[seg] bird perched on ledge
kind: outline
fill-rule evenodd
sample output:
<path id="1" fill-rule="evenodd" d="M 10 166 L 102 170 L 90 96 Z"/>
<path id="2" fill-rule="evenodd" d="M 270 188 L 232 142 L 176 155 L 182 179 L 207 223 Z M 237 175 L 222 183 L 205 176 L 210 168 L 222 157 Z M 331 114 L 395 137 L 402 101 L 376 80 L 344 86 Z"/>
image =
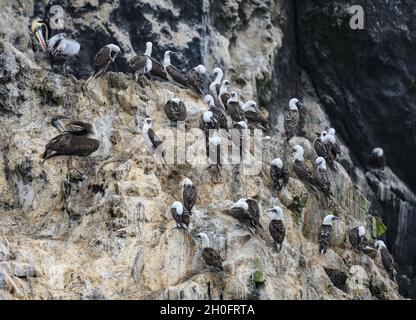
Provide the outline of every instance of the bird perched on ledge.
<path id="1" fill-rule="evenodd" d="M 203 65 L 199 65 L 196 67 L 191 69 L 187 74 L 186 81 L 188 88 L 190 88 L 203 97 L 204 97 L 204 93 L 203 91 L 205 83 L 205 77 L 206 69 Z"/>
<path id="2" fill-rule="evenodd" d="M 299 116 L 298 107 L 303 106 L 301 107 L 305 106 L 296 98 L 292 98 L 289 102 L 289 110 L 286 114 L 284 120 L 284 127 L 286 138 L 287 141 L 291 139 L 296 133 L 297 132 L 300 118 Z"/>
<path id="3" fill-rule="evenodd" d="M 271 209 L 267 211 L 271 213 L 270 214 L 269 231 L 273 239 L 274 239 L 277 251 L 280 252 L 282 248 L 282 246 L 285 236 L 286 230 L 285 232 L 285 227 L 283 221 L 283 210 L 278 206 L 276 206 Z"/>
<path id="4" fill-rule="evenodd" d="M 214 249 L 209 246 L 209 241 L 208 236 L 204 233 L 200 233 L 195 236 L 201 238 L 202 242 L 202 256 L 204 260 L 207 265 L 214 268 L 218 271 L 222 271 L 224 270 L 222 264 L 223 260 L 218 252 Z"/>
<path id="5" fill-rule="evenodd" d="M 321 255 L 325 254 L 327 250 L 330 245 L 330 243 L 332 236 L 332 222 L 341 218 L 339 218 L 333 215 L 327 215 L 323 220 L 323 222 L 320 228 L 319 243 L 319 251 L 320 255 Z"/>

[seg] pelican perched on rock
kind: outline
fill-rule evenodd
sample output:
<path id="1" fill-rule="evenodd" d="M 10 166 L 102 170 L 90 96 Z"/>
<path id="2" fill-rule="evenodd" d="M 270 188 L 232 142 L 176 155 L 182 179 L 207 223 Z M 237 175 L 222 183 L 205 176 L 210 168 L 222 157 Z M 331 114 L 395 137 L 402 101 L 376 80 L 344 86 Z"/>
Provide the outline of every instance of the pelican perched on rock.
<path id="1" fill-rule="evenodd" d="M 165 105 L 164 106 L 164 110 L 167 117 L 171 122 L 172 125 L 176 125 L 178 121 L 184 122 L 186 119 L 186 107 L 184 103 L 181 99 L 177 98 L 173 98 L 173 99 L 167 101 Z"/>
<path id="2" fill-rule="evenodd" d="M 322 191 L 327 201 L 331 198 L 332 194 L 331 189 L 331 180 L 328 174 L 326 163 L 325 159 L 322 157 L 318 157 L 315 161 L 317 168 L 315 172 L 315 186 L 321 191 Z"/>
<path id="3" fill-rule="evenodd" d="M 39 18 L 37 18 L 32 21 L 31 28 L 32 33 L 34 34 L 36 38 L 39 43 L 41 48 L 44 53 L 48 53 L 48 49 L 47 42 L 48 39 L 51 34 L 51 30 L 49 24 L 45 21 Z"/>
<path id="4" fill-rule="evenodd" d="M 289 181 L 289 172 L 287 168 L 285 168 L 283 162 L 280 158 L 276 158 L 271 162 L 270 167 L 270 175 L 273 182 L 274 188 L 275 190 L 280 191 L 286 186 Z"/>
<path id="5" fill-rule="evenodd" d="M 245 121 L 245 115 L 243 110 L 241 101 L 238 100 L 237 94 L 234 90 L 232 93 L 231 91 L 231 95 L 227 102 L 226 109 L 231 118 L 234 122 Z"/>
<path id="6" fill-rule="evenodd" d="M 201 65 L 199 65 L 196 67 L 191 69 L 188 73 L 186 78 L 187 86 L 194 91 L 204 97 L 204 91 L 203 93 L 205 82 L 205 78 L 206 70 L 205 66 Z"/>
<path id="7" fill-rule="evenodd" d="M 248 124 L 254 128 L 257 127 L 265 131 L 267 131 L 269 126 L 269 122 L 261 116 L 256 102 L 252 100 L 246 102 L 243 106 L 244 115 L 246 120 L 247 120 Z"/>
<path id="8" fill-rule="evenodd" d="M 271 213 L 270 214 L 269 231 L 275 243 L 277 251 L 280 252 L 282 248 L 282 246 L 285 236 L 286 230 L 285 232 L 285 227 L 283 221 L 283 210 L 278 206 L 276 206 L 271 209 L 267 211 Z"/>
<path id="9" fill-rule="evenodd" d="M 222 77 L 223 77 L 223 72 L 221 68 L 217 67 L 213 70 L 213 74 L 215 77 L 214 81 L 209 85 L 209 89 L 210 93 L 214 99 L 215 100 L 219 101 L 220 90 Z"/>
<path id="10" fill-rule="evenodd" d="M 168 80 L 174 84 L 184 88 L 187 88 L 187 79 L 185 75 L 174 66 L 171 63 L 171 54 L 174 52 L 167 50 L 164 54 L 163 66 L 167 76 Z"/>
<path id="11" fill-rule="evenodd" d="M 197 189 L 189 178 L 185 178 L 182 183 L 182 185 L 183 191 L 182 189 L 183 201 L 184 206 L 188 211 L 192 216 L 192 209 L 194 206 L 196 202 L 197 198 Z"/>
<path id="12" fill-rule="evenodd" d="M 213 97 L 210 95 L 206 95 L 205 98 L 204 98 L 207 103 L 209 107 L 209 111 L 211 111 L 213 113 L 214 117 L 218 122 L 220 126 L 220 128 L 224 129 L 228 131 L 228 121 L 226 116 L 222 110 L 215 105 Z"/>
<path id="13" fill-rule="evenodd" d="M 94 74 L 92 75 L 92 79 L 98 78 L 99 77 L 107 71 L 107 69 L 112 62 L 114 62 L 117 56 L 121 51 L 119 47 L 117 45 L 113 44 L 108 44 L 100 49 L 96 55 L 94 59 Z"/>
<path id="14" fill-rule="evenodd" d="M 148 149 L 149 153 L 154 154 L 156 154 L 159 159 L 162 163 L 163 167 L 164 166 L 166 162 L 164 158 L 164 150 L 162 150 L 163 141 L 156 135 L 152 128 L 152 118 L 149 118 L 145 119 L 144 124 L 142 130 L 143 136 Z"/>
<path id="15" fill-rule="evenodd" d="M 360 226 L 350 230 L 348 234 L 349 234 L 349 240 L 353 248 L 357 250 L 358 251 L 368 251 L 369 246 L 369 242 L 367 238 L 366 237 L 366 231 L 364 226 Z"/>
<path id="16" fill-rule="evenodd" d="M 146 49 L 144 54 L 140 54 L 132 58 L 129 62 L 129 69 L 136 79 L 136 80 L 141 76 L 143 76 L 149 73 L 152 69 L 152 62 L 151 58 L 152 50 L 153 45 L 152 42 L 146 42 Z"/>
<path id="17" fill-rule="evenodd" d="M 330 243 L 332 236 L 332 222 L 341 218 L 339 218 L 333 215 L 327 215 L 323 220 L 323 222 L 320 228 L 319 243 L 319 251 L 320 255 L 321 255 L 325 254 L 327 250 L 330 245 Z"/>
<path id="18" fill-rule="evenodd" d="M 379 147 L 373 149 L 369 157 L 370 165 L 374 168 L 382 170 L 384 170 L 386 163 L 386 162 L 383 149 Z"/>
<path id="19" fill-rule="evenodd" d="M 394 267 L 394 260 L 393 258 L 388 251 L 388 250 L 385 244 L 382 240 L 376 240 L 375 244 L 378 254 L 385 269 L 388 273 L 390 277 L 394 282 L 395 280 L 395 276 L 397 272 L 396 271 Z"/>
<path id="20" fill-rule="evenodd" d="M 294 157 L 294 161 L 292 167 L 292 169 L 297 176 L 301 181 L 313 186 L 314 186 L 316 182 L 311 169 L 310 168 L 306 166 L 303 156 L 304 152 L 303 148 L 299 145 L 296 145 L 293 149 L 295 153 Z"/>
<path id="21" fill-rule="evenodd" d="M 231 95 L 228 91 L 228 87 L 230 86 L 230 82 L 227 80 L 223 80 L 221 84 L 219 95 L 219 101 L 222 107 L 223 107 L 225 111 L 227 107 L 227 103 L 231 96 Z"/>
<path id="22" fill-rule="evenodd" d="M 290 140 L 296 133 L 298 129 L 299 121 L 299 116 L 298 107 L 303 106 L 303 104 L 296 98 L 292 98 L 289 102 L 289 110 L 286 114 L 284 120 L 284 127 L 286 138 L 286 140 Z"/>
<path id="23" fill-rule="evenodd" d="M 208 236 L 204 233 L 200 233 L 195 236 L 201 238 L 202 242 L 202 256 L 204 260 L 207 265 L 214 268 L 218 271 L 223 271 L 223 267 L 222 264 L 223 260 L 218 252 L 214 249 L 209 246 L 209 241 Z"/>
<path id="24" fill-rule="evenodd" d="M 190 221 L 190 215 L 188 211 L 183 205 L 180 201 L 176 201 L 172 204 L 171 208 L 171 212 L 172 216 L 176 223 L 177 228 L 183 229 L 187 231 L 189 227 Z"/>
<path id="25" fill-rule="evenodd" d="M 67 164 L 69 172 L 74 168 L 72 156 L 86 157 L 99 149 L 100 142 L 96 137 L 96 131 L 94 125 L 88 122 L 80 120 L 73 120 L 63 116 L 56 116 L 51 121 L 52 125 L 58 129 L 62 133 L 50 140 L 45 147 L 45 150 L 42 156 L 43 160 L 42 164 L 47 160 L 59 156 L 69 156 Z M 75 168 L 79 173 L 83 174 L 79 169 Z"/>

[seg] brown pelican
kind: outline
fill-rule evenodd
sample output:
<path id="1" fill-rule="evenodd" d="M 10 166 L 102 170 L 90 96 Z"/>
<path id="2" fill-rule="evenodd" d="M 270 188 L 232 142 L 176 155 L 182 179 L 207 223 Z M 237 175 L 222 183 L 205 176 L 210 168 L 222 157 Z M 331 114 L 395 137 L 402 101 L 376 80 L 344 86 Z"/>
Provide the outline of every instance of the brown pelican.
<path id="1" fill-rule="evenodd" d="M 149 153 L 154 154 L 156 154 L 160 161 L 161 161 L 163 166 L 164 166 L 166 162 L 164 158 L 163 142 L 155 133 L 152 128 L 152 119 L 148 118 L 146 118 L 142 130 L 143 136 L 148 149 Z"/>
<path id="2" fill-rule="evenodd" d="M 224 129 L 228 131 L 228 121 L 226 116 L 222 110 L 215 105 L 213 97 L 210 95 L 206 95 L 205 98 L 205 103 L 206 101 L 209 107 L 209 111 L 211 111 L 213 113 L 214 117 L 218 122 L 220 126 L 220 128 Z"/>
<path id="3" fill-rule="evenodd" d="M 136 80 L 141 76 L 143 76 L 149 73 L 152 69 L 152 62 L 151 58 L 152 50 L 152 42 L 146 42 L 146 50 L 144 54 L 140 54 L 132 58 L 129 62 L 129 69 L 136 79 Z"/>
<path id="4" fill-rule="evenodd" d="M 206 69 L 203 65 L 199 65 L 196 67 L 191 69 L 188 73 L 186 79 L 187 84 L 188 88 L 192 89 L 193 90 L 197 93 L 204 97 L 203 88 L 204 90 Z"/>
<path id="5" fill-rule="evenodd" d="M 269 126 L 269 122 L 261 116 L 256 102 L 252 100 L 249 100 L 251 101 L 247 101 L 243 106 L 243 109 L 245 118 L 248 122 L 249 126 L 252 126 L 253 128 L 258 127 L 263 130 L 267 131 Z"/>
<path id="6" fill-rule="evenodd" d="M 92 77 L 94 79 L 99 77 L 106 72 L 107 69 L 110 64 L 115 61 L 115 60 L 117 56 L 120 52 L 120 48 L 116 45 L 112 44 L 108 44 L 100 49 L 96 55 L 94 59 L 94 73 Z"/>
<path id="7" fill-rule="evenodd" d="M 276 158 L 271 162 L 270 171 L 270 175 L 274 185 L 274 189 L 278 191 L 280 191 L 286 186 L 289 181 L 289 173 L 288 169 L 284 167 L 282 160 L 280 158 Z"/>
<path id="8" fill-rule="evenodd" d="M 282 248 L 282 246 L 285 236 L 285 227 L 283 221 L 283 213 L 282 209 L 278 206 L 276 206 L 271 209 L 267 211 L 271 213 L 270 214 L 269 231 L 273 239 L 274 239 L 277 251 L 280 252 Z"/>
<path id="9" fill-rule="evenodd" d="M 45 147 L 45 150 L 42 156 L 43 160 L 42 164 L 47 160 L 59 156 L 69 156 L 67 164 L 68 170 L 70 171 L 74 169 L 72 156 L 78 156 L 83 157 L 88 156 L 99 149 L 100 141 L 96 137 L 96 132 L 93 124 L 85 121 L 77 120 L 71 120 L 63 116 L 56 116 L 51 121 L 52 125 L 58 129 L 62 133 L 50 140 Z M 83 175 L 83 174 L 79 169 L 75 168 L 76 171 Z"/>
<path id="10" fill-rule="evenodd" d="M 171 208 L 171 212 L 172 216 L 176 223 L 177 228 L 183 229 L 187 231 L 189 227 L 190 221 L 190 215 L 187 209 L 183 206 L 181 202 L 177 201 L 176 201 L 172 204 Z"/>
<path id="11" fill-rule="evenodd" d="M 332 195 L 331 188 L 331 180 L 328 174 L 325 160 L 323 157 L 319 157 L 315 159 L 315 163 L 317 167 L 315 174 L 315 184 L 319 190 L 323 192 L 325 197 L 328 202 Z"/>
<path id="12" fill-rule="evenodd" d="M 330 243 L 332 236 L 332 221 L 341 219 L 333 215 L 327 215 L 323 220 L 323 222 L 320 228 L 319 245 L 319 249 L 320 255 L 321 255 L 325 254 L 327 250 L 330 245 Z"/>
<path id="13" fill-rule="evenodd" d="M 228 87 L 230 86 L 230 82 L 227 80 L 223 80 L 220 88 L 219 97 L 219 101 L 224 110 L 226 110 L 227 107 L 227 103 L 231 96 L 229 92 L 228 91 Z"/>
<path id="14" fill-rule="evenodd" d="M 219 100 L 220 91 L 222 76 L 223 78 L 223 71 L 219 68 L 218 67 L 213 70 L 213 74 L 215 77 L 214 81 L 210 84 L 209 89 L 210 92 L 213 98 Z"/>
<path id="15" fill-rule="evenodd" d="M 305 165 L 303 156 L 304 152 L 303 148 L 299 145 L 296 145 L 293 149 L 295 152 L 294 161 L 292 167 L 292 169 L 297 176 L 301 181 L 310 185 L 314 186 L 316 182 L 314 177 L 310 168 Z"/>
<path id="16" fill-rule="evenodd" d="M 313 146 L 316 152 L 319 157 L 323 157 L 328 164 L 332 164 L 333 159 L 331 151 L 331 146 L 329 142 L 330 139 L 332 139 L 332 136 L 328 136 L 327 131 L 322 131 L 319 137 L 314 140 L 313 142 Z"/>
<path id="17" fill-rule="evenodd" d="M 396 271 L 394 267 L 394 261 L 393 257 L 389 253 L 385 244 L 382 240 L 377 240 L 375 243 L 376 248 L 379 256 L 384 267 L 393 281 L 395 281 L 395 276 L 397 272 Z"/>
<path id="18" fill-rule="evenodd" d="M 367 251 L 372 250 L 369 246 L 369 242 L 365 235 L 366 231 L 364 226 L 360 226 L 355 228 L 354 228 L 349 231 L 349 240 L 353 248 L 358 251 Z"/>
<path id="19" fill-rule="evenodd" d="M 242 103 L 238 99 L 237 94 L 235 91 L 231 92 L 231 95 L 227 102 L 226 109 L 231 118 L 234 122 L 245 121 L 245 117 L 244 112 L 242 108 Z"/>
<path id="20" fill-rule="evenodd" d="M 185 207 L 192 216 L 192 209 L 194 206 L 196 202 L 197 196 L 197 189 L 189 178 L 185 178 L 182 183 L 183 189 L 182 193 L 183 197 L 183 203 Z"/>
<path id="21" fill-rule="evenodd" d="M 304 105 L 296 98 L 292 98 L 289 103 L 289 110 L 286 114 L 284 120 L 284 127 L 286 138 L 286 140 L 290 140 L 296 133 L 298 128 L 299 120 L 299 116 L 298 107 Z"/>
<path id="22" fill-rule="evenodd" d="M 202 242 L 202 256 L 204 260 L 207 265 L 214 268 L 218 271 L 223 271 L 223 267 L 222 264 L 223 260 L 218 252 L 214 249 L 210 247 L 209 246 L 209 241 L 208 236 L 204 233 L 200 233 L 195 236 L 201 238 Z"/>
<path id="23" fill-rule="evenodd" d="M 167 117 L 171 122 L 172 125 L 176 125 L 178 121 L 184 122 L 186 119 L 186 107 L 184 103 L 181 99 L 177 98 L 173 98 L 173 99 L 167 101 L 165 105 L 164 106 L 164 110 Z"/>
<path id="24" fill-rule="evenodd" d="M 379 147 L 373 149 L 369 157 L 370 165 L 374 168 L 384 170 L 386 163 L 386 162 L 383 149 Z"/>
<path id="25" fill-rule="evenodd" d="M 187 88 L 187 81 L 186 76 L 175 67 L 171 64 L 171 59 L 170 57 L 173 52 L 168 50 L 164 54 L 163 66 L 167 76 L 168 80 L 174 84 L 184 88 Z"/>

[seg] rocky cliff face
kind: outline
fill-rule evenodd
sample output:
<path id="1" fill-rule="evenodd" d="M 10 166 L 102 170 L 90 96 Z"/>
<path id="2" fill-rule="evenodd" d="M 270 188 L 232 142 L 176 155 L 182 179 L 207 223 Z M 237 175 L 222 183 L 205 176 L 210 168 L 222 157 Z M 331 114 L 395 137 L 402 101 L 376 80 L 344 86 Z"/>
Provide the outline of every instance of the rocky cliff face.
<path id="1" fill-rule="evenodd" d="M 310 143 L 315 132 L 332 123 L 338 126 L 310 75 L 300 63 L 299 28 L 295 25 L 302 5 L 284 1 L 193 1 L 185 6 L 182 1 L 115 1 L 111 4 L 104 1 L 61 1 L 67 13 L 65 27 L 81 44 L 80 56 L 69 68 L 75 78 L 54 73 L 33 55 L 28 27 L 31 17 L 46 15 L 48 4 L 38 1 L 8 6 L 0 1 L 4 9 L 0 14 L 0 59 L 2 68 L 0 76 L 1 155 L 0 164 L 0 298 L 48 298 L 103 299 L 110 298 L 213 299 L 248 298 L 271 299 L 399 299 L 397 285 L 390 280 L 377 258 L 355 253 L 347 240 L 347 230 L 363 223 L 374 234 L 376 223 L 369 211 L 383 212 L 389 228 L 388 243 L 402 264 L 403 287 L 411 289 L 414 261 L 407 259 L 415 253 L 405 244 L 409 239 L 414 195 L 389 169 L 383 174 L 363 170 L 360 162 L 356 162 L 358 143 L 350 145 L 343 127 L 339 129 L 345 144 L 341 164 L 333 175 L 335 199 L 330 209 L 344 219 L 336 225 L 332 247 L 324 257 L 318 256 L 317 237 L 320 223 L 327 212 L 323 200 L 292 175 L 287 190 L 280 194 L 272 192 L 268 173 L 270 160 L 285 153 L 281 134 L 283 111 L 289 97 L 299 95 L 308 105 L 298 137 L 291 142 L 303 144 L 310 167 L 315 155 Z M 222 66 L 245 100 L 257 97 L 275 125 L 270 140 L 265 141 L 259 175 L 238 174 L 228 165 L 223 166 L 221 182 L 215 184 L 205 166 L 190 163 L 162 168 L 147 151 L 141 133 L 142 119 L 151 114 L 157 134 L 167 137 L 168 122 L 163 112 L 164 102 L 176 95 L 186 101 L 189 128 L 196 127 L 199 115 L 206 107 L 205 103 L 188 91 L 158 82 L 148 85 L 136 82 L 123 73 L 130 58 L 143 50 L 147 39 L 155 43 L 154 55 L 160 59 L 164 50 L 173 48 L 181 54 L 174 63 L 185 69 L 203 62 L 211 71 L 214 66 Z M 50 118 L 57 113 L 92 120 L 98 130 L 100 149 L 90 157 L 76 161 L 86 176 L 68 175 L 64 159 L 58 158 L 42 165 L 40 159 L 44 146 L 57 132 L 49 125 Z M 276 254 L 266 228 L 255 237 L 238 227 L 228 211 L 232 202 L 243 196 L 255 198 L 260 204 L 262 226 L 268 226 L 267 208 L 278 204 L 284 208 L 287 236 L 282 253 Z M 204 231 L 224 259 L 225 272 L 217 274 L 204 265 L 201 255 L 201 244 L 189 234 L 176 229 L 170 214 L 170 205 L 181 198 L 181 180 L 190 176 L 200 192 L 191 222 L 191 234 Z M 81 88 L 91 71 L 91 61 L 98 49 L 109 42 L 120 44 L 122 53 L 110 69 L 114 71 L 93 82 L 87 91 Z M 200 156 L 194 133 L 189 130 L 186 136 L 188 154 Z"/>

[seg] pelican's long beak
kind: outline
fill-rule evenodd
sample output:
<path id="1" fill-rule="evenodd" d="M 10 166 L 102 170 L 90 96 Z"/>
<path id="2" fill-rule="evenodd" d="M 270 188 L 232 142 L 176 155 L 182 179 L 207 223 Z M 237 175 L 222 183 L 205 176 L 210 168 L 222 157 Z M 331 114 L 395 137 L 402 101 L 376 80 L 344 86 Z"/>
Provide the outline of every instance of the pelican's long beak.
<path id="1" fill-rule="evenodd" d="M 46 43 L 44 39 L 43 33 L 41 28 L 38 28 L 35 33 L 35 37 L 36 36 L 38 40 L 41 45 L 42 48 L 45 53 L 47 52 L 47 47 Z"/>

